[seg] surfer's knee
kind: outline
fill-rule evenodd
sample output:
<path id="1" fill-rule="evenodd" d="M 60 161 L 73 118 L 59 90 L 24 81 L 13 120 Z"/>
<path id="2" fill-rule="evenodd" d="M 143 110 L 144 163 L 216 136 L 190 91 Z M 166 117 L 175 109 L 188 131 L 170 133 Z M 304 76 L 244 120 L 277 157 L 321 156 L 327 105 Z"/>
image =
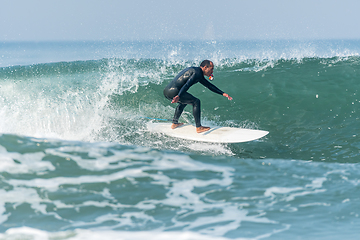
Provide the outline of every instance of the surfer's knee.
<path id="1" fill-rule="evenodd" d="M 197 98 L 194 99 L 194 104 L 192 105 L 199 106 L 200 106 L 200 100 Z"/>

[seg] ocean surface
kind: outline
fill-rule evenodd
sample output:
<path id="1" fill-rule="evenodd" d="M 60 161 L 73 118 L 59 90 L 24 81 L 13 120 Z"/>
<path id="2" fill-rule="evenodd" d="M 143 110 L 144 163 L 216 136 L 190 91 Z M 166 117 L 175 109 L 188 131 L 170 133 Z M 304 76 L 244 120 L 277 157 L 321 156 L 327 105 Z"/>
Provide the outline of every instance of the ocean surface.
<path id="1" fill-rule="evenodd" d="M 0 239 L 88 239 L 211 240 L 252 239 L 360 239 L 360 40 L 276 41 L 187 41 L 97 42 L 0 42 Z M 147 131 L 146 124 L 155 118 L 168 119 L 173 117 L 175 106 L 165 99 L 162 90 L 185 67 L 198 66 L 203 59 L 212 60 L 215 65 L 213 83 L 234 98 L 231 102 L 198 84 L 193 86 L 189 92 L 201 99 L 203 125 L 240 127 L 270 131 L 266 137 L 252 142 L 232 144 L 213 144 L 176 139 Z M 193 123 L 192 108 L 188 105 L 180 121 Z"/>

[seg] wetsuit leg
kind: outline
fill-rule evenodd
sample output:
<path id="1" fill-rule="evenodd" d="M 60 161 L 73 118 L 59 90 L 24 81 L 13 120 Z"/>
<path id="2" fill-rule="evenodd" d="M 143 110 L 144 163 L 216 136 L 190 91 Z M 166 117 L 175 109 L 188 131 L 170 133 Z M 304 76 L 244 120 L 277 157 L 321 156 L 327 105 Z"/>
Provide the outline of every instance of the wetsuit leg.
<path id="1" fill-rule="evenodd" d="M 196 126 L 196 127 L 200 127 L 201 125 L 201 121 L 200 119 L 201 115 L 200 100 L 192 95 L 186 92 L 184 93 L 183 93 L 179 100 L 179 104 L 177 108 L 176 109 L 173 121 L 173 123 L 178 123 L 178 120 L 185 107 L 187 104 L 191 104 L 193 107 L 193 115 L 195 120 Z"/>
<path id="2" fill-rule="evenodd" d="M 179 103 L 177 107 L 176 108 L 173 120 L 174 125 L 175 124 L 177 124 L 180 117 L 183 111 L 187 104 Z"/>

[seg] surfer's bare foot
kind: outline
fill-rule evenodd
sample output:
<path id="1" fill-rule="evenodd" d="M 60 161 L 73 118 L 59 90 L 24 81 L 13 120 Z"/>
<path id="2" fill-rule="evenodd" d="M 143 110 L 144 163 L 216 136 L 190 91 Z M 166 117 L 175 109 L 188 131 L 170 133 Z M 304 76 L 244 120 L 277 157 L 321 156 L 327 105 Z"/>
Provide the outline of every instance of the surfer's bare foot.
<path id="1" fill-rule="evenodd" d="M 200 133 L 210 130 L 210 127 L 207 127 L 201 126 L 196 128 L 197 133 Z"/>
<path id="2" fill-rule="evenodd" d="M 176 123 L 178 124 L 173 123 L 171 126 L 172 129 L 174 129 L 178 127 L 183 125 L 185 123 Z"/>

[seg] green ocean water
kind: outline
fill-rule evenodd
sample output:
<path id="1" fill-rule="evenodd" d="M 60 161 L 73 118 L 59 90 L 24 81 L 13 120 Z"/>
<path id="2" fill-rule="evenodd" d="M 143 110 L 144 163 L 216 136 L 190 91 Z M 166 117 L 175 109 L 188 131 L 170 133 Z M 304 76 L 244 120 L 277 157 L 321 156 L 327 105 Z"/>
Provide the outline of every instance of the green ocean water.
<path id="1" fill-rule="evenodd" d="M 129 42 L 107 43 L 96 42 L 58 43 L 1 43 L 0 65 L 0 187 L 0 239 L 83 239 L 115 238 L 122 239 L 139 239 L 146 236 L 151 239 L 169 238 L 180 239 L 357 239 L 359 222 L 359 113 L 360 41 L 341 41 L 299 42 L 294 41 L 272 42 L 261 41 L 203 42 Z M 170 103 L 162 94 L 164 88 L 178 72 L 189 66 L 197 66 L 205 57 L 215 62 L 214 84 L 233 98 L 233 102 L 211 92 L 199 84 L 192 87 L 189 92 L 201 99 L 202 124 L 261 129 L 271 132 L 265 137 L 253 142 L 233 144 L 216 144 L 187 141 L 149 132 L 146 127 L 151 118 L 172 118 L 176 105 Z M 193 122 L 191 106 L 187 106 L 181 121 Z"/>

